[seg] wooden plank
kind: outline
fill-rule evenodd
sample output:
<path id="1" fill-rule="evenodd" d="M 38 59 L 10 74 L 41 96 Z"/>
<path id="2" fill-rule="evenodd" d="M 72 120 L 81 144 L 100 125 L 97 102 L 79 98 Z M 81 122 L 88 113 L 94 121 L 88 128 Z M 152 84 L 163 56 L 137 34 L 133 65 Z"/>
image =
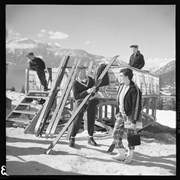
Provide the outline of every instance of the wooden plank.
<path id="1" fill-rule="evenodd" d="M 65 94 L 59 110 L 56 117 L 55 116 L 55 121 L 51 129 L 50 134 L 51 138 L 53 136 L 57 125 L 60 118 L 63 112 L 63 110 L 66 104 L 67 100 L 69 96 L 69 94 L 72 88 L 74 81 L 75 78 L 77 73 L 78 67 L 81 61 L 81 59 L 79 59 L 77 63 L 74 67 L 75 68 L 71 77 L 70 78 L 70 82 L 69 82 L 67 87 L 68 87 L 66 92 L 65 90 Z"/>
<path id="2" fill-rule="evenodd" d="M 54 139 L 48 148 L 46 152 L 46 154 L 49 154 L 50 152 L 62 136 L 67 129 L 72 123 L 76 117 L 79 112 L 80 112 L 83 107 L 87 102 L 91 96 L 93 92 L 89 94 L 83 99 L 83 101 L 82 102 L 73 113 L 71 117 L 68 122 L 67 122 L 63 128 L 60 132 L 58 136 Z M 102 79 L 106 73 L 106 71 L 107 73 L 110 67 L 117 58 L 119 56 L 114 56 L 116 57 L 113 57 L 109 63 L 103 71 L 99 77 L 95 85 L 97 87 L 99 87 L 100 83 L 101 83 Z"/>
<path id="3" fill-rule="evenodd" d="M 28 84 L 29 80 L 29 69 L 28 67 L 25 71 L 25 93 L 27 94 L 29 90 L 29 82 Z"/>
<path id="4" fill-rule="evenodd" d="M 42 110 L 42 108 L 38 110 L 40 111 L 37 112 L 37 114 L 31 121 L 25 129 L 24 132 L 26 134 L 34 134 L 34 129 L 36 125 L 37 122 Z"/>
<path id="5" fill-rule="evenodd" d="M 150 103 L 149 98 L 146 98 L 146 113 L 149 114 Z"/>
<path id="6" fill-rule="evenodd" d="M 114 110 L 115 106 L 113 105 L 111 105 L 111 120 L 114 121 L 115 121 L 115 111 Z"/>
<path id="7" fill-rule="evenodd" d="M 17 113 L 26 114 L 30 114 L 34 115 L 38 113 L 36 111 L 32 111 L 18 110 L 14 110 L 13 113 Z"/>
<path id="8" fill-rule="evenodd" d="M 25 99 L 42 99 L 40 98 L 46 99 L 49 97 L 47 96 L 48 97 L 36 96 L 26 96 Z"/>
<path id="9" fill-rule="evenodd" d="M 104 112 L 105 115 L 105 119 L 107 116 L 107 105 L 105 105 L 105 114 Z"/>
<path id="10" fill-rule="evenodd" d="M 55 98 L 58 92 L 58 89 L 57 88 L 60 84 L 62 80 L 64 73 L 66 67 L 68 63 L 70 57 L 69 56 L 65 56 L 60 63 L 58 71 L 55 82 L 52 88 L 51 89 L 51 90 L 47 99 L 44 105 L 40 116 L 35 127 L 35 129 L 34 133 L 38 136 L 39 131 L 41 131 L 40 128 L 41 130 L 40 126 L 42 124 L 40 123 L 45 124 L 45 122 L 49 114 L 51 108 L 53 104 Z"/>
<path id="11" fill-rule="evenodd" d="M 41 98 L 48 97 L 49 92 L 47 91 L 42 91 L 44 92 L 38 91 L 29 91 L 29 92 L 26 97 L 27 97 L 31 96 L 29 97 L 34 96 L 32 97 L 36 96 L 34 97 L 38 96 L 36 97 L 43 97 Z"/>
<path id="12" fill-rule="evenodd" d="M 80 58 L 79 60 L 75 59 L 73 66 L 72 66 L 70 74 L 67 80 L 64 89 L 63 87 L 63 91 L 59 101 L 58 105 L 57 105 L 49 124 L 46 130 L 45 136 L 48 137 L 51 131 L 51 134 L 54 134 L 56 126 L 57 126 L 59 120 L 62 113 L 61 111 L 63 110 L 69 95 L 75 75 L 76 75 L 76 68 L 77 70 L 76 65 L 77 67 L 80 63 Z M 61 113 L 60 114 L 60 115 L 57 114 Z M 64 101 L 66 102 L 63 102 Z"/>
<path id="13" fill-rule="evenodd" d="M 101 122 L 102 118 L 102 107 L 103 106 L 99 107 L 99 119 Z"/>

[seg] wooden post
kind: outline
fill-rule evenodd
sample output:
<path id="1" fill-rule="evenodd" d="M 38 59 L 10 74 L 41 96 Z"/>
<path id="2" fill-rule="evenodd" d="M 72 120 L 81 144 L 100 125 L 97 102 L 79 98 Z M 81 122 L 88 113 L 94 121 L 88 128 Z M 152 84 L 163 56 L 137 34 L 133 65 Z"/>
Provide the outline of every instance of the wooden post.
<path id="1" fill-rule="evenodd" d="M 155 115 L 156 103 L 156 98 L 154 96 L 152 99 L 152 115 L 155 119 Z"/>
<path id="2" fill-rule="evenodd" d="M 107 105 L 105 105 L 105 118 L 107 118 Z"/>
<path id="3" fill-rule="evenodd" d="M 102 106 L 100 106 L 99 109 L 99 120 L 102 121 Z"/>
<path id="4" fill-rule="evenodd" d="M 111 106 L 111 119 L 114 123 L 115 119 L 115 117 L 114 114 L 115 116 L 114 109 L 115 107 L 113 103 Z"/>
<path id="5" fill-rule="evenodd" d="M 157 102 L 158 98 L 155 98 L 155 109 L 154 116 L 155 114 L 154 118 L 156 119 L 156 115 L 157 107 Z"/>
<path id="6" fill-rule="evenodd" d="M 25 93 L 27 94 L 29 91 L 29 68 L 26 68 L 25 73 Z"/>
<path id="7" fill-rule="evenodd" d="M 146 113 L 149 114 L 149 106 L 150 108 L 149 98 L 146 98 Z"/>

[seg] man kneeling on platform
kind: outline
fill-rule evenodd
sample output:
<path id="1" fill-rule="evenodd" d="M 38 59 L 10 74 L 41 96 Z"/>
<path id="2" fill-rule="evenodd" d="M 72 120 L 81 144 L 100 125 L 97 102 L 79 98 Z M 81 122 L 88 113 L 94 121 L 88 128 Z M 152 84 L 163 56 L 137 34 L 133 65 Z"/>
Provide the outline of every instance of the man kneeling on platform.
<path id="1" fill-rule="evenodd" d="M 96 88 L 94 85 L 95 83 L 91 76 L 87 76 L 86 71 L 86 67 L 82 65 L 78 67 L 79 71 L 77 75 L 77 77 L 73 85 L 73 93 L 75 100 L 75 109 L 80 105 L 83 100 L 88 94 L 93 92 L 94 93 L 90 98 L 88 102 L 84 106 L 80 112 L 75 119 L 70 128 L 70 138 L 69 145 L 70 147 L 74 147 L 75 141 L 75 137 L 79 130 L 81 126 L 81 124 L 83 117 L 85 111 L 87 110 L 87 129 L 89 137 L 88 140 L 88 144 L 90 144 L 94 146 L 97 146 L 97 144 L 93 138 L 94 131 L 95 117 L 97 110 L 98 99 L 95 97 Z"/>
<path id="2" fill-rule="evenodd" d="M 113 159 L 117 160 L 124 161 L 124 163 L 130 163 L 132 159 L 135 146 L 131 146 L 129 142 L 128 143 L 128 152 L 126 156 L 125 152 L 126 150 L 123 145 L 122 140 L 125 130 L 127 130 L 127 137 L 136 133 L 136 123 L 141 117 L 141 102 L 142 94 L 138 87 L 136 86 L 132 80 L 133 74 L 132 70 L 128 68 L 126 68 L 120 70 L 120 78 L 119 76 L 120 84 L 117 96 L 117 108 L 116 120 L 115 125 L 113 131 L 113 138 L 115 142 L 115 144 L 118 149 L 118 154 L 112 157 Z M 130 124 L 128 127 L 124 126 L 128 123 L 127 122 Z"/>

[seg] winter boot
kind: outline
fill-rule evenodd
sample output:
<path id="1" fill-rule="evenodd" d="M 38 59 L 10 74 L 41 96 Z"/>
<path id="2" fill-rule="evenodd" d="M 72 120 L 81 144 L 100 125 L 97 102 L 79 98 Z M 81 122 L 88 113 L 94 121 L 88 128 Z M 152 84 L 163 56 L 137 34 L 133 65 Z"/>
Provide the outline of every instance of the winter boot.
<path id="1" fill-rule="evenodd" d="M 125 148 L 118 148 L 118 154 L 112 157 L 112 159 L 122 161 L 126 160 L 125 159 Z"/>
<path id="2" fill-rule="evenodd" d="M 127 164 L 131 162 L 132 160 L 133 155 L 134 151 L 135 150 L 128 150 L 127 156 L 126 157 L 124 163 L 128 163 Z"/>

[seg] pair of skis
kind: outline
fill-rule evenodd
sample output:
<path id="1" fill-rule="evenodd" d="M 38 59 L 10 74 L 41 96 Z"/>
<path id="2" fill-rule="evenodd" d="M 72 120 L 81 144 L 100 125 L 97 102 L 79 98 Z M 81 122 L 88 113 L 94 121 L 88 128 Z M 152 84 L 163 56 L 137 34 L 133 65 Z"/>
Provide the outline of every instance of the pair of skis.
<path id="1" fill-rule="evenodd" d="M 65 83 L 65 87 L 63 89 L 59 102 L 56 107 L 55 111 L 53 113 L 52 119 L 51 119 L 49 124 L 46 130 L 45 136 L 48 138 L 49 136 L 52 137 L 53 137 L 55 131 L 62 114 L 67 101 L 74 82 L 74 78 L 75 79 L 78 67 L 81 61 L 81 59 L 75 59 L 75 60 L 67 79 Z"/>
<path id="2" fill-rule="evenodd" d="M 89 93 L 84 99 L 78 107 L 72 114 L 71 118 L 69 120 L 65 125 L 62 130 L 61 130 L 59 134 L 52 142 L 48 148 L 46 152 L 46 154 L 49 154 L 50 152 L 62 136 L 67 129 L 72 123 L 76 117 L 83 107 L 87 102 L 91 96 L 93 92 L 91 93 Z M 95 84 L 96 87 L 99 87 L 104 76 L 109 69 L 113 63 L 119 56 L 114 56 L 116 57 L 113 57 L 109 63 L 103 71 L 99 77 L 96 83 Z"/>
<path id="3" fill-rule="evenodd" d="M 62 81 L 68 62 L 70 58 L 70 56 L 65 56 L 62 60 L 59 66 L 57 74 L 56 79 L 50 92 L 48 98 L 47 98 L 42 110 L 35 127 L 34 132 L 36 135 L 37 136 L 41 135 L 43 130 L 48 117 L 51 110 L 53 104 L 56 98 L 56 96 L 59 90 L 58 88 L 60 85 Z"/>

